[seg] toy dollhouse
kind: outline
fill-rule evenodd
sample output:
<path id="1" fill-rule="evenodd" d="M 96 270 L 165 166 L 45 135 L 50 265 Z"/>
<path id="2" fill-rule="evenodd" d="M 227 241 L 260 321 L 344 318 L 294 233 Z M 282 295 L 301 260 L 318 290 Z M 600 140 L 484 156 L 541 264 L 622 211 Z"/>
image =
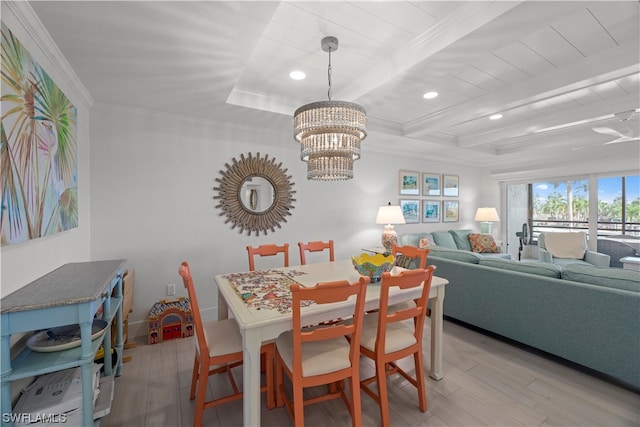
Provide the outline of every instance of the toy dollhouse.
<path id="1" fill-rule="evenodd" d="M 167 340 L 193 336 L 194 332 L 194 328 L 192 315 L 188 298 L 182 297 L 174 300 L 162 300 L 154 304 L 147 317 L 148 323 L 148 343 L 153 344 L 160 343 Z"/>

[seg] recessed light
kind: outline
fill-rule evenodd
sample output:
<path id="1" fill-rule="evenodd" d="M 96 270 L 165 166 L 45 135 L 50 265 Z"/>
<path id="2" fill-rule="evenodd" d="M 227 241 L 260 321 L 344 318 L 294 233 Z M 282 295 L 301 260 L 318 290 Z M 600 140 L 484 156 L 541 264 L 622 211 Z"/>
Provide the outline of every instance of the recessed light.
<path id="1" fill-rule="evenodd" d="M 428 92 L 426 92 L 423 96 L 423 98 L 428 99 L 432 99 L 437 97 L 438 96 L 438 92 L 432 91 Z"/>
<path id="2" fill-rule="evenodd" d="M 489 117 L 490 120 L 497 120 L 502 118 L 503 116 L 504 115 L 497 113 L 499 114 L 494 114 Z"/>
<path id="3" fill-rule="evenodd" d="M 297 70 L 290 72 L 290 74 L 289 75 L 291 79 L 298 80 L 303 80 L 306 76 L 306 74 L 302 71 Z"/>

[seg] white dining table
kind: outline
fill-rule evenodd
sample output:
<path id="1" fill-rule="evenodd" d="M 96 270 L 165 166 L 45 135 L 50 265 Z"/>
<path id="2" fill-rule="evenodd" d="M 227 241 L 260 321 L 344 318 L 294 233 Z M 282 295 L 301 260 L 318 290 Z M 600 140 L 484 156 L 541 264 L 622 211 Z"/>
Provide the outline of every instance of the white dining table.
<path id="1" fill-rule="evenodd" d="M 243 426 L 260 426 L 260 353 L 261 343 L 276 339 L 281 333 L 292 329 L 292 313 L 281 310 L 253 306 L 246 303 L 233 285 L 230 274 L 220 274 L 215 277 L 218 289 L 218 320 L 227 319 L 230 311 L 240 328 L 243 341 L 243 391 Z M 341 280 L 357 281 L 360 276 L 353 266 L 351 259 L 272 269 L 288 275 L 294 280 L 304 286 L 309 287 L 321 282 Z M 429 376 L 436 380 L 442 379 L 442 344 L 443 304 L 447 280 L 441 277 L 433 276 L 429 298 L 431 302 L 431 336 Z M 312 304 L 300 310 L 304 324 L 313 324 L 332 319 L 352 316 L 355 299 L 340 303 L 316 305 Z M 378 307 L 380 295 L 379 281 L 368 284 L 366 295 L 365 310 L 372 310 Z M 422 288 L 408 290 L 390 292 L 389 305 L 419 297 Z M 394 267 L 390 274 L 398 274 L 403 268 Z M 232 273 L 234 275 L 250 273 Z"/>

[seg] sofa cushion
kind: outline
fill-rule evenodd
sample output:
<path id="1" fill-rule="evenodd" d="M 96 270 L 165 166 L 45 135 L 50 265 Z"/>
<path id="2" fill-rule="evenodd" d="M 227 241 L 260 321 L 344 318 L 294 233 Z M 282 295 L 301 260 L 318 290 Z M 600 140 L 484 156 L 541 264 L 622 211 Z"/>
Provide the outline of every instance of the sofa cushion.
<path id="1" fill-rule="evenodd" d="M 435 231 L 431 233 L 434 241 L 436 245 L 444 248 L 453 249 L 458 249 L 458 248 L 451 233 L 447 231 Z"/>
<path id="2" fill-rule="evenodd" d="M 419 247 L 419 243 L 422 238 L 426 237 L 430 233 L 411 233 L 402 235 L 398 239 L 398 244 L 401 246 L 412 246 Z"/>
<path id="3" fill-rule="evenodd" d="M 449 232 L 452 236 L 456 245 L 457 249 L 466 250 L 471 251 L 472 249 L 468 236 L 472 233 L 472 230 L 462 229 L 464 230 L 449 230 Z"/>
<path id="4" fill-rule="evenodd" d="M 557 278 L 561 278 L 561 268 L 558 266 L 553 264 L 536 262 L 522 262 L 508 259 L 488 257 L 483 257 L 479 262 L 480 265 L 525 273 L 533 274 L 548 277 Z"/>
<path id="5" fill-rule="evenodd" d="M 430 233 L 429 232 L 426 236 L 421 238 L 418 245 L 418 248 L 422 249 L 427 247 L 434 246 L 435 246 L 435 243 Z"/>
<path id="6" fill-rule="evenodd" d="M 561 268 L 567 265 L 574 265 L 576 264 L 588 266 L 594 266 L 591 263 L 584 261 L 580 259 L 562 258 L 553 258 L 552 261 L 555 264 L 560 266 Z"/>
<path id="7" fill-rule="evenodd" d="M 640 292 L 640 274 L 638 271 L 615 268 L 599 268 L 594 266 L 578 264 L 568 264 L 562 268 L 562 279 L 597 285 L 631 291 Z"/>
<path id="8" fill-rule="evenodd" d="M 481 254 L 483 258 L 487 258 L 508 259 L 508 260 L 512 259 L 510 254 L 508 253 L 484 253 L 482 254 Z"/>
<path id="9" fill-rule="evenodd" d="M 497 245 L 492 235 L 488 234 L 474 233 L 469 233 L 468 237 L 468 241 L 470 245 L 473 252 L 480 253 L 499 253 L 500 249 Z"/>
<path id="10" fill-rule="evenodd" d="M 398 246 L 413 246 L 417 247 L 420 243 L 420 239 L 421 239 L 430 233 L 411 233 L 407 234 L 404 234 L 398 237 Z"/>
<path id="11" fill-rule="evenodd" d="M 476 264 L 478 264 L 482 256 L 482 255 L 469 251 L 454 249 L 444 248 L 440 246 L 434 246 L 429 248 L 429 257 L 437 257 L 455 260 L 458 261 Z"/>

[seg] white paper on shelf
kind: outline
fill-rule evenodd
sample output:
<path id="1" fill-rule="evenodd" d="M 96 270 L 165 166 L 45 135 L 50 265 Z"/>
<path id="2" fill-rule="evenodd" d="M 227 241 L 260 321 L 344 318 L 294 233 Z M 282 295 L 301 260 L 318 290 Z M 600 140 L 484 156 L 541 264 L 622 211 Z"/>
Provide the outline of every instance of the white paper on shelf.
<path id="1" fill-rule="evenodd" d="M 81 367 L 76 367 L 40 376 L 29 386 L 24 390 L 13 410 L 15 427 L 34 426 L 62 422 L 67 426 L 76 425 L 75 419 L 81 424 L 82 417 L 77 415 L 82 414 L 82 396 Z M 93 364 L 93 399 L 94 405 L 99 392 L 100 374 L 101 364 Z"/>

